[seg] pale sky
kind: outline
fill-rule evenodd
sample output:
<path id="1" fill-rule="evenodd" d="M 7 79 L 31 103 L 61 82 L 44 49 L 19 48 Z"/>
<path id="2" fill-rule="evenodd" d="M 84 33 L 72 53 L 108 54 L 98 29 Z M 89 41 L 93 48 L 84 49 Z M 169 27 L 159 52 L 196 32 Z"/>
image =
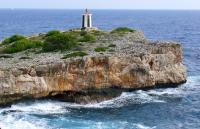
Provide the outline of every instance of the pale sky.
<path id="1" fill-rule="evenodd" d="M 0 8 L 31 8 L 50 9 L 81 9 L 85 8 L 96 9 L 200 9 L 200 0 L 0 0 Z"/>

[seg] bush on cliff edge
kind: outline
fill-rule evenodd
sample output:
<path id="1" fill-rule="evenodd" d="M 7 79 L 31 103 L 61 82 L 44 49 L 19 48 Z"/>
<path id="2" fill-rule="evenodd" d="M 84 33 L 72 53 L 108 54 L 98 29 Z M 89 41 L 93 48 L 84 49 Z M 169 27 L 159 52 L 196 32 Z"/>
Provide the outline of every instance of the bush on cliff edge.
<path id="1" fill-rule="evenodd" d="M 1 45 L 7 45 L 16 41 L 23 40 L 21 39 L 26 39 L 26 37 L 19 35 L 14 35 L 10 37 L 5 39 L 6 40 L 3 40 Z"/>
<path id="2" fill-rule="evenodd" d="M 80 51 L 76 51 L 78 52 L 74 52 L 66 55 L 61 59 L 65 59 L 73 57 L 83 57 L 89 54 L 85 53 L 87 52 Z"/>
<path id="3" fill-rule="evenodd" d="M 78 40 L 81 42 L 95 42 L 96 41 L 96 37 L 93 35 L 88 33 L 84 35 Z"/>
<path id="4" fill-rule="evenodd" d="M 14 53 L 22 51 L 33 48 L 38 48 L 43 46 L 43 42 L 38 41 L 34 41 L 26 39 L 21 39 L 23 40 L 19 40 L 10 45 L 6 47 L 5 48 L 3 51 L 3 53 Z"/>
<path id="5" fill-rule="evenodd" d="M 78 44 L 75 36 L 71 35 L 72 34 L 62 33 L 58 33 L 60 34 L 53 35 L 46 38 L 43 48 L 44 51 L 47 52 L 53 51 L 66 50 L 70 49 L 74 47 Z"/>
<path id="6" fill-rule="evenodd" d="M 93 50 L 96 52 L 104 52 L 108 50 L 110 48 L 106 47 L 98 47 Z"/>
<path id="7" fill-rule="evenodd" d="M 60 31 L 58 30 L 53 30 L 48 32 L 47 31 L 46 37 L 54 35 L 60 34 Z"/>
<path id="8" fill-rule="evenodd" d="M 135 30 L 130 28 L 124 27 L 120 27 L 118 28 L 117 28 L 111 31 L 112 34 L 116 33 L 121 34 L 131 32 L 135 32 Z"/>

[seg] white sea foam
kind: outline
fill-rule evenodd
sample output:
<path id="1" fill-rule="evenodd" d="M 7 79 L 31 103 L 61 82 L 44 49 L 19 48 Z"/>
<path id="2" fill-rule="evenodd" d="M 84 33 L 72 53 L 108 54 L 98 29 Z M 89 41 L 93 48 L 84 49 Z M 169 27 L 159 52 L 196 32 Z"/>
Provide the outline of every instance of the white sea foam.
<path id="1" fill-rule="evenodd" d="M 152 127 L 146 126 L 142 124 L 132 124 L 138 129 L 156 129 L 156 126 Z"/>
<path id="2" fill-rule="evenodd" d="M 110 100 L 105 101 L 98 103 L 93 103 L 84 105 L 78 104 L 67 103 L 67 106 L 73 108 L 117 108 L 125 106 L 131 104 L 135 104 L 154 103 L 166 103 L 166 97 L 168 98 L 181 97 L 186 94 L 190 94 L 192 92 L 198 92 L 198 91 L 200 88 L 200 86 L 198 82 L 200 82 L 200 76 L 191 76 L 193 77 L 188 77 L 188 80 L 186 84 L 182 84 L 182 85 L 176 88 L 166 88 L 149 90 L 145 91 L 143 90 L 139 90 L 132 92 L 124 92 L 118 97 L 114 98 Z"/>
<path id="3" fill-rule="evenodd" d="M 187 83 L 183 84 L 180 86 L 176 88 L 166 88 L 160 89 L 150 90 L 146 92 L 147 94 L 151 95 L 162 96 L 166 96 L 170 97 L 171 95 L 171 97 L 176 96 L 181 96 L 186 94 L 190 94 L 192 92 L 198 92 L 198 91 L 200 88 L 199 81 L 200 83 L 200 76 L 191 76 L 193 77 L 188 77 L 188 79 Z"/>
<path id="4" fill-rule="evenodd" d="M 150 103 L 152 102 L 157 103 L 164 103 L 165 101 L 157 99 L 156 97 L 153 97 L 147 94 L 145 91 L 139 90 L 140 91 L 132 92 L 124 92 L 118 97 L 114 98 L 110 100 L 105 101 L 98 103 L 92 103 L 83 105 L 79 104 L 76 104 L 68 103 L 68 106 L 72 108 L 117 108 L 131 104 L 135 104 Z"/>
<path id="5" fill-rule="evenodd" d="M 51 129 L 46 122 L 46 120 L 36 118 L 30 115 L 33 114 L 37 114 L 41 115 L 50 114 L 60 114 L 67 113 L 68 111 L 65 107 L 64 105 L 65 103 L 54 101 L 36 101 L 32 103 L 20 103 L 7 108 L 0 109 L 0 128 L 5 129 Z"/>
<path id="6" fill-rule="evenodd" d="M 45 100 L 41 101 L 37 101 L 30 103 L 21 103 L 10 106 L 12 107 L 4 108 L 0 109 L 0 127 L 3 129 L 48 129 L 52 128 L 48 126 L 47 120 L 44 119 L 32 118 L 29 117 L 33 114 L 64 114 L 69 112 L 70 113 L 71 108 L 117 108 L 130 105 L 131 104 L 157 103 L 164 103 L 168 102 L 166 98 L 182 97 L 185 95 L 190 94 L 194 92 L 199 92 L 200 86 L 200 76 L 196 76 L 194 77 L 189 77 L 187 83 L 180 86 L 176 88 L 172 88 L 156 89 L 146 91 L 140 90 L 139 90 L 132 92 L 126 92 L 122 93 L 119 97 L 114 98 L 110 100 L 105 101 L 98 103 L 94 103 L 82 105 L 81 104 L 69 103 L 55 101 Z M 142 124 L 135 124 L 134 127 L 140 129 L 153 129 L 157 127 L 149 127 Z M 98 127 L 102 127 L 104 126 L 100 123 L 99 122 Z"/>
<path id="7" fill-rule="evenodd" d="M 10 106 L 12 107 L 2 109 L 1 111 L 0 109 L 0 113 L 7 112 L 11 111 L 22 112 L 33 114 L 60 114 L 68 112 L 68 111 L 65 107 L 65 103 L 54 101 L 36 101 L 34 102 L 29 104 L 25 103 L 21 103 L 14 105 Z"/>
<path id="8" fill-rule="evenodd" d="M 3 129 L 50 129 L 47 125 L 45 121 L 39 120 L 32 120 L 31 118 L 28 120 L 27 120 L 24 118 L 18 118 L 18 116 L 9 114 L 10 115 L 7 115 L 3 117 L 0 118 L 0 127 Z"/>
<path id="9" fill-rule="evenodd" d="M 9 108 L 8 108 L 1 110 L 0 109 L 0 113 L 3 111 L 15 110 L 18 111 L 31 113 L 50 114 L 63 113 L 68 112 L 67 108 L 116 108 L 124 106 L 131 104 L 135 104 L 154 103 L 164 103 L 166 102 L 165 97 L 180 97 L 185 94 L 189 94 L 191 92 L 199 91 L 197 90 L 200 89 L 200 86 L 198 82 L 200 82 L 200 76 L 191 76 L 193 77 L 188 77 L 188 82 L 176 88 L 170 88 L 156 89 L 144 91 L 143 90 L 139 90 L 132 92 L 124 92 L 118 97 L 108 100 L 98 103 L 81 104 L 52 101 L 38 101 L 34 102 L 29 105 L 26 103 L 21 103 L 14 105 L 13 105 Z"/>

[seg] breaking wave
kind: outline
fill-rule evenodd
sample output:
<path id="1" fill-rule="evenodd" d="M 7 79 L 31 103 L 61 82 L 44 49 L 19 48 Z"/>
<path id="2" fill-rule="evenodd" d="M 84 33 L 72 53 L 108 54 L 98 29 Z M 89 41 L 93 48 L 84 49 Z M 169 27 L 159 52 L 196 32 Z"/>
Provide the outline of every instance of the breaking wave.
<path id="1" fill-rule="evenodd" d="M 134 124 L 132 125 L 136 127 L 136 129 L 156 129 L 156 126 L 152 127 L 146 126 L 142 124 Z"/>
<path id="2" fill-rule="evenodd" d="M 9 108 L 5 108 L 1 110 L 0 109 L 0 113 L 7 114 L 5 113 L 14 112 L 22 112 L 30 114 L 60 114 L 68 112 L 69 111 L 65 108 L 65 104 L 64 102 L 60 102 L 48 100 L 49 101 L 36 101 L 32 103 L 21 103 L 14 105 L 13 105 Z"/>
<path id="3" fill-rule="evenodd" d="M 25 115 L 23 115 L 23 118 L 20 114 L 16 113 L 18 114 L 10 114 L 4 115 L 2 116 L 1 114 L 0 119 L 0 128 L 5 129 L 48 129 L 46 128 L 50 129 L 47 125 L 46 121 L 41 119 L 42 120 L 38 119 L 34 119 Z"/>
<path id="4" fill-rule="evenodd" d="M 149 90 L 143 91 L 145 90 L 139 90 L 131 92 L 124 92 L 118 97 L 105 101 L 98 103 L 92 103 L 83 105 L 79 104 L 62 102 L 50 100 L 40 100 L 32 102 L 25 102 L 16 104 L 6 108 L 0 108 L 0 127 L 3 129 L 14 129 L 12 128 L 19 129 L 50 129 L 54 127 L 48 127 L 48 122 L 49 121 L 44 118 L 42 119 L 38 119 L 36 115 L 55 115 L 70 114 L 70 113 L 72 109 L 91 108 L 118 108 L 122 107 L 136 104 L 159 103 L 166 103 L 171 99 L 176 98 L 180 98 L 186 95 L 193 93 L 198 92 L 200 87 L 199 83 L 200 81 L 200 76 L 194 76 L 188 78 L 188 82 L 176 88 L 171 88 L 155 89 Z M 133 127 L 137 129 L 153 129 L 157 127 L 149 127 L 142 124 L 134 124 Z"/>
<path id="5" fill-rule="evenodd" d="M 99 103 L 95 103 L 85 104 L 86 105 L 67 103 L 66 105 L 67 107 L 76 108 L 117 108 L 129 105 L 130 104 L 135 104 L 154 103 L 164 103 L 168 102 L 168 99 L 175 98 L 179 98 L 192 92 L 198 92 L 198 90 L 200 87 L 197 82 L 200 82 L 200 76 L 194 76 L 188 78 L 188 82 L 186 84 L 182 84 L 182 85 L 176 88 L 165 88 L 149 90 L 139 90 L 132 92 L 124 92 L 118 97 L 114 98 L 110 100 L 104 101 Z"/>

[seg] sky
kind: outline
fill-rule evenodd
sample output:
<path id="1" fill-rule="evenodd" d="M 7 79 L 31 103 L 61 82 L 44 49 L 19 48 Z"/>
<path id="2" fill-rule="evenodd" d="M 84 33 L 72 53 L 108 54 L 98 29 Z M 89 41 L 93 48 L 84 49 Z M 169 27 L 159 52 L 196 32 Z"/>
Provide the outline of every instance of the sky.
<path id="1" fill-rule="evenodd" d="M 82 9 L 86 8 L 93 9 L 188 9 L 192 10 L 196 9 L 200 10 L 200 0 L 0 0 L 0 8 L 29 8 L 34 9 L 32 8 L 41 9 Z"/>

